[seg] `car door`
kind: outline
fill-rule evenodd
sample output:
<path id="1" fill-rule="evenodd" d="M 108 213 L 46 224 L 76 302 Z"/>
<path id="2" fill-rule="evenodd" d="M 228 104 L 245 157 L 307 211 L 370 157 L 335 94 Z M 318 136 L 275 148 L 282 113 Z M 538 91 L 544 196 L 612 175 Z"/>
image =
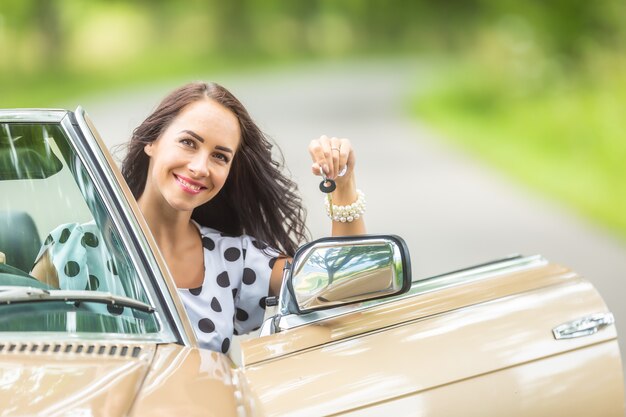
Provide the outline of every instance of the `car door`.
<path id="1" fill-rule="evenodd" d="M 611 316 L 596 290 L 572 271 L 537 256 L 514 258 L 413 283 L 411 291 L 399 297 L 300 315 L 293 314 L 281 318 L 278 333 L 242 343 L 242 362 L 249 385 L 268 416 L 312 416 L 335 415 L 358 416 L 440 416 L 533 415 L 604 416 L 623 415 L 624 398 L 619 349 Z M 554 328 L 568 323 L 571 337 L 555 338 Z"/>

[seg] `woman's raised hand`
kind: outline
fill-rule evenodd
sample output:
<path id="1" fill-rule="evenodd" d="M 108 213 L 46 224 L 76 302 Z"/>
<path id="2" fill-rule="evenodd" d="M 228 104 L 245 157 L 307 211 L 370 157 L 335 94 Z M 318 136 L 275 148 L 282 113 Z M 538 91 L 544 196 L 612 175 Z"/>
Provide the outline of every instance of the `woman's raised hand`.
<path id="1" fill-rule="evenodd" d="M 355 162 L 355 157 L 353 149 L 349 139 L 344 138 L 330 137 L 323 135 L 317 139 L 313 139 L 310 143 L 308 149 L 313 161 L 311 169 L 314 175 L 322 175 L 322 171 L 327 178 L 334 180 L 339 184 L 353 177 Z"/>

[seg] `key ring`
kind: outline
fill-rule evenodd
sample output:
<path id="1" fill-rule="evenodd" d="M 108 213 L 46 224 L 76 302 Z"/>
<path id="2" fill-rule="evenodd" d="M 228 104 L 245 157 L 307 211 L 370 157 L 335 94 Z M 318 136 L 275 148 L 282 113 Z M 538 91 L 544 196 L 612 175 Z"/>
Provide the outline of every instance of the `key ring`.
<path id="1" fill-rule="evenodd" d="M 320 172 L 323 179 L 319 186 L 320 190 L 324 193 L 332 193 L 336 188 L 336 182 L 333 180 L 326 177 L 322 169 L 320 167 Z M 347 163 L 342 170 L 338 175 L 339 177 L 344 176 L 347 170 Z"/>
<path id="2" fill-rule="evenodd" d="M 324 193 L 332 193 L 336 188 L 336 184 L 334 180 L 326 178 L 324 175 L 322 175 L 323 179 L 320 183 L 319 186 L 320 191 Z"/>

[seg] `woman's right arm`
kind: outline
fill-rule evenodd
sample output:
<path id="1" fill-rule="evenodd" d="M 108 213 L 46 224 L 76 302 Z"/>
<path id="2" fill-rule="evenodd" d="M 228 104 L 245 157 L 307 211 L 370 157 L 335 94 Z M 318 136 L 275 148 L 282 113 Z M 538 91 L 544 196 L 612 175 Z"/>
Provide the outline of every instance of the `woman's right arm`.
<path id="1" fill-rule="evenodd" d="M 54 288 L 59 288 L 59 284 L 58 275 L 56 269 L 53 264 L 50 258 L 48 249 L 40 257 L 31 270 L 30 275 L 34 277 L 38 280 Z"/>

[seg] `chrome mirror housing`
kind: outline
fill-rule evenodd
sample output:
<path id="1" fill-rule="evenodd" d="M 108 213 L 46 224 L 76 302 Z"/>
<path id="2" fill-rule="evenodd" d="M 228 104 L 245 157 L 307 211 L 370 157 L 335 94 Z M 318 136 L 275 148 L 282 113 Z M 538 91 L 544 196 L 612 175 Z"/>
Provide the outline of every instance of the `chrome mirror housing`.
<path id="1" fill-rule="evenodd" d="M 284 283 L 281 302 L 287 299 L 291 301 L 286 307 L 293 313 L 301 314 L 323 309 L 396 295 L 408 291 L 411 283 L 409 254 L 404 241 L 396 236 L 372 236 L 333 237 L 320 239 L 303 246 L 295 254 L 292 265 Z"/>
<path id="2" fill-rule="evenodd" d="M 278 305 L 278 314 L 265 322 L 260 335 L 272 334 L 278 331 L 281 317 L 293 314 L 299 315 L 340 306 L 394 296 L 409 291 L 411 284 L 411 273 L 409 252 L 403 239 L 393 235 L 365 235 L 322 238 L 301 246 L 294 256 L 292 263 L 286 262 L 280 296 L 267 298 L 267 306 Z"/>

